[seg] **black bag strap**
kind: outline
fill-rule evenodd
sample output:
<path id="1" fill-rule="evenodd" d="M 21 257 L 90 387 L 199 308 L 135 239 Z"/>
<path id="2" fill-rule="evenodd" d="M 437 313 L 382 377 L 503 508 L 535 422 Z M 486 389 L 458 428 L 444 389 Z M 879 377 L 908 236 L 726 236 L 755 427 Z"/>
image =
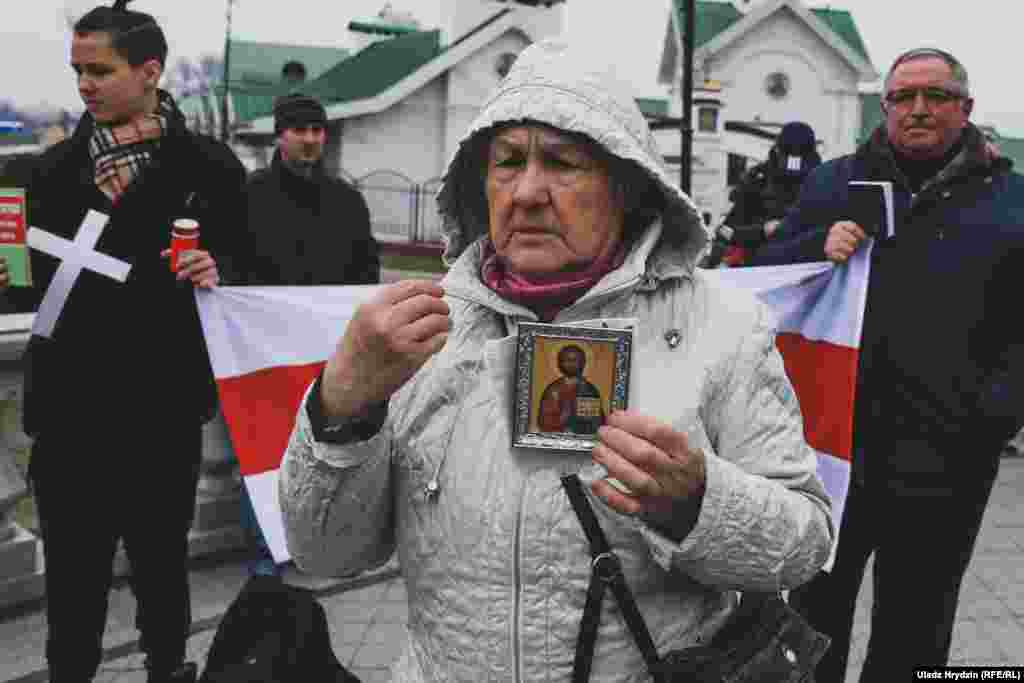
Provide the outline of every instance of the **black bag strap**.
<path id="1" fill-rule="evenodd" d="M 586 602 L 581 620 L 573 672 L 573 683 L 588 683 L 605 587 L 610 587 L 619 607 L 650 672 L 655 681 L 662 683 L 661 661 L 651 636 L 624 577 L 620 560 L 612 550 L 590 505 L 583 490 L 581 481 L 575 473 L 562 476 L 561 481 L 590 545 L 592 557 L 592 572 Z"/>

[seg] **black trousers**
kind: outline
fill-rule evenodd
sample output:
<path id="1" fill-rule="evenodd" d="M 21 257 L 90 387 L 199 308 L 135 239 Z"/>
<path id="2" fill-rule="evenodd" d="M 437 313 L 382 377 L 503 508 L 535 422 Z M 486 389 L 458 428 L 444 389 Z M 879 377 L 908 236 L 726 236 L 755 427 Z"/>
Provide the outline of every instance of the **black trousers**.
<path id="1" fill-rule="evenodd" d="M 46 654 L 52 683 L 91 681 L 99 667 L 113 573 L 113 560 L 119 541 L 123 542 L 131 567 L 130 585 L 137 602 L 136 625 L 141 634 L 140 646 L 154 670 L 170 669 L 183 662 L 191 616 L 187 566 L 187 535 L 193 519 L 201 450 L 201 426 L 194 416 L 184 429 L 169 419 L 157 425 L 128 421 L 126 426 L 105 424 L 103 428 L 69 424 L 67 431 L 40 434 L 33 445 L 30 472 L 40 522 L 45 560 L 46 607 L 48 623 Z"/>
<path id="2" fill-rule="evenodd" d="M 860 682 L 911 680 L 913 667 L 946 665 L 948 657 L 962 578 L 968 566 L 994 479 L 961 485 L 952 496 L 922 496 L 864 487 L 852 482 L 840 531 L 835 564 L 830 573 L 821 572 L 807 584 L 790 592 L 790 603 L 808 618 L 813 626 L 832 638 L 832 645 L 816 669 L 817 683 L 842 683 L 845 679 L 857 596 L 869 557 L 874 553 L 872 610 L 869 642 Z"/>

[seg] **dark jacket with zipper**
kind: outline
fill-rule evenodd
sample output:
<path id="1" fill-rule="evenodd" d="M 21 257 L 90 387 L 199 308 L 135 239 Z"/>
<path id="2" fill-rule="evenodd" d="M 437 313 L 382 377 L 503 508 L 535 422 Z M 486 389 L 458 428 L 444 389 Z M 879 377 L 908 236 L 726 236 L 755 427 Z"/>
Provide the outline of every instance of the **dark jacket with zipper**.
<path id="1" fill-rule="evenodd" d="M 246 285 L 349 285 L 378 283 L 380 274 L 379 247 L 372 235 L 368 207 L 360 192 L 341 179 L 329 177 L 318 163 L 311 178 L 303 178 L 287 168 L 277 152 L 270 167 L 253 173 L 248 184 L 249 222 L 241 276 Z"/>
<path id="2" fill-rule="evenodd" d="M 847 217 L 848 184 L 852 179 L 894 182 L 895 236 L 879 239 L 873 251 L 857 380 L 854 476 L 860 483 L 924 491 L 945 490 L 995 477 L 1002 445 L 1024 422 L 1024 330 L 1012 319 L 1019 302 L 1024 261 L 1024 177 L 1010 171 L 1010 161 L 989 155 L 981 132 L 972 126 L 965 129 L 961 151 L 915 194 L 899 169 L 882 127 L 855 154 L 823 164 L 806 181 L 796 207 L 787 215 L 777 238 L 757 252 L 756 265 L 822 260 L 829 226 Z"/>
<path id="3" fill-rule="evenodd" d="M 50 338 L 32 336 L 25 357 L 25 431 L 35 436 L 47 430 L 67 430 L 90 421 L 109 422 L 114 431 L 119 420 L 166 420 L 169 427 L 179 420 L 197 425 L 214 414 L 216 395 L 191 283 L 177 282 L 161 252 L 169 246 L 171 223 L 178 218 L 194 218 L 200 223 L 200 247 L 212 253 L 223 282 L 232 281 L 231 254 L 246 222 L 245 169 L 229 147 L 211 138 L 189 132 L 180 113 L 175 113 L 152 161 L 114 205 L 96 186 L 88 147 L 94 126 L 90 115 L 84 116 L 73 136 L 46 151 L 37 164 L 27 191 L 30 225 L 71 241 L 91 208 L 111 216 L 94 249 L 132 265 L 124 284 L 88 270 L 80 271 Z M 37 306 L 60 264 L 56 258 L 36 250 L 31 254 L 34 288 L 9 292 Z"/>
<path id="4" fill-rule="evenodd" d="M 802 182 L 802 177 L 792 178 L 778 170 L 779 164 L 774 154 L 771 159 L 753 167 L 732 191 L 729 198 L 734 204 L 722 222 L 734 230 L 734 237 L 724 259 L 727 264 L 733 266 L 746 264 L 767 239 L 763 226 L 771 220 L 781 220 L 797 200 Z"/>

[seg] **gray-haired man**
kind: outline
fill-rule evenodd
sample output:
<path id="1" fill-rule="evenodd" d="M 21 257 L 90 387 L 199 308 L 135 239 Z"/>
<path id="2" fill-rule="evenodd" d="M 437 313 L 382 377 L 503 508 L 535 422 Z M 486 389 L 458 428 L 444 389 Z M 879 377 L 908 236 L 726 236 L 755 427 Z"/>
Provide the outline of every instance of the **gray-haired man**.
<path id="1" fill-rule="evenodd" d="M 890 181 L 894 186 L 895 234 L 875 236 L 859 363 L 854 423 L 853 474 L 833 569 L 793 592 L 790 600 L 833 640 L 832 648 L 816 669 L 817 681 L 844 681 L 856 599 L 868 559 L 874 555 L 871 635 L 860 681 L 911 680 L 913 667 L 943 665 L 947 660 L 963 574 L 968 566 L 1004 445 L 1024 422 L 1024 335 L 1006 313 L 1018 307 L 1019 274 L 1024 266 L 1024 182 L 969 121 L 973 105 L 966 70 L 952 55 L 929 47 L 901 54 L 887 76 L 882 106 L 886 120 L 856 153 L 824 164 L 807 179 L 797 205 L 787 216 L 776 237 L 757 253 L 755 264 L 828 259 L 841 264 L 868 241 L 864 227 L 849 218 L 858 214 L 848 201 L 850 181 Z"/>

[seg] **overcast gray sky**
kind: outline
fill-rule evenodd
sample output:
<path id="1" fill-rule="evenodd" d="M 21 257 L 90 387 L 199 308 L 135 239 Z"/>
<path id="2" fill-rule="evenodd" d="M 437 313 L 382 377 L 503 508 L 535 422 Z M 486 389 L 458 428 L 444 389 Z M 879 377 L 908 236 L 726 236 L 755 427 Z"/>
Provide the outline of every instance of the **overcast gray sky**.
<path id="1" fill-rule="evenodd" d="M 832 5 L 852 12 L 877 70 L 884 71 L 893 58 L 904 49 L 920 45 L 941 46 L 958 56 L 968 68 L 976 101 L 974 121 L 996 125 L 1005 134 L 1024 137 L 1024 96 L 1013 68 L 1020 45 L 1024 4 L 1014 0 L 975 0 L 957 5 L 966 9 L 953 11 L 954 4 L 928 0 L 837 0 L 831 3 L 809 2 L 810 6 Z M 0 30 L 0 98 L 14 99 L 21 106 L 45 105 L 81 109 L 67 60 L 68 35 L 65 18 L 68 13 L 81 13 L 95 4 L 95 0 L 3 0 L 8 6 Z M 386 0 L 238 0 L 234 9 L 234 36 L 248 40 L 340 46 L 348 45 L 346 26 L 351 19 L 371 19 L 383 6 Z M 628 80 L 636 84 L 637 95 L 657 96 L 663 94 L 655 79 L 668 13 L 669 0 L 568 0 L 590 5 L 587 12 L 572 12 L 572 36 L 607 36 L 619 27 L 629 28 L 616 37 L 621 45 L 615 57 Z M 132 7 L 157 15 L 169 36 L 172 61 L 178 57 L 222 52 L 227 0 L 136 0 Z M 394 9 L 411 11 L 428 28 L 441 22 L 442 0 L 390 0 Z"/>

